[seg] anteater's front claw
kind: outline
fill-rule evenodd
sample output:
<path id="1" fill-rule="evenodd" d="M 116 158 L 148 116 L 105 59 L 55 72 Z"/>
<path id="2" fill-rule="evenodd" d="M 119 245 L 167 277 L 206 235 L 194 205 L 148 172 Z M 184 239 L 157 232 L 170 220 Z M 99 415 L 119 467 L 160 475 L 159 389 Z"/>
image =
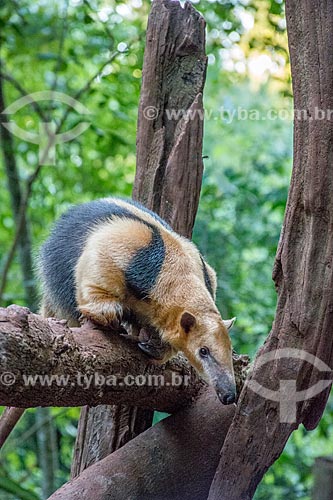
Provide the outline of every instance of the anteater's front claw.
<path id="1" fill-rule="evenodd" d="M 168 350 L 168 346 L 164 345 L 155 345 L 152 343 L 148 341 L 149 342 L 140 342 L 138 343 L 138 347 L 147 355 L 152 358 L 156 360 L 162 360 L 165 356 L 166 351 Z"/>

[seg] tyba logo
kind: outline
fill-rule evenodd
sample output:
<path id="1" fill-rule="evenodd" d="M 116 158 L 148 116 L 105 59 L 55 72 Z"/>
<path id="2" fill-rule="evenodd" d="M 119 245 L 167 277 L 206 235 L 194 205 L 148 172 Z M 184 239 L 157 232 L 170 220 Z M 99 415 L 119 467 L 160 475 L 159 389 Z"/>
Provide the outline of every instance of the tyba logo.
<path id="1" fill-rule="evenodd" d="M 90 126 L 89 122 L 82 121 L 75 126 L 69 131 L 57 134 L 57 124 L 53 121 L 39 123 L 39 133 L 34 133 L 21 128 L 13 121 L 8 122 L 2 122 L 2 125 L 8 129 L 13 134 L 21 139 L 31 143 L 39 145 L 39 165 L 55 165 L 56 153 L 56 144 L 67 142 L 72 140 L 84 132 Z M 4 115 L 12 115 L 25 106 L 29 104 L 44 100 L 61 102 L 71 107 L 80 115 L 91 115 L 90 111 L 83 105 L 73 98 L 63 93 L 54 91 L 41 91 L 26 95 L 14 102 L 1 112 Z"/>
<path id="2" fill-rule="evenodd" d="M 269 400 L 279 402 L 280 406 L 280 423 L 296 423 L 296 412 L 297 408 L 296 403 L 300 401 L 305 401 L 314 397 L 327 388 L 332 384 L 332 369 L 317 357 L 303 350 L 292 348 L 282 348 L 264 354 L 258 357 L 256 361 L 256 369 L 270 362 L 274 362 L 280 359 L 291 358 L 310 363 L 321 372 L 325 372 L 330 374 L 330 379 L 323 380 L 319 381 L 309 388 L 301 391 L 297 391 L 296 384 L 296 380 L 279 380 L 279 389 L 275 391 L 262 386 L 262 385 L 253 379 L 249 379 L 246 384 L 250 389 L 262 397 Z"/>

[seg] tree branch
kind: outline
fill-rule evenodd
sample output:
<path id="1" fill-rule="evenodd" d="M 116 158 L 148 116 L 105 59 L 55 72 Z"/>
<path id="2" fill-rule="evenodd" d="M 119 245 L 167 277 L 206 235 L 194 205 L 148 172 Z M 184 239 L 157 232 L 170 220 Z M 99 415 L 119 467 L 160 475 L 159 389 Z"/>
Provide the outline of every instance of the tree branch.
<path id="1" fill-rule="evenodd" d="M 2 70 L 0 72 L 0 76 L 2 79 L 7 81 L 12 84 L 13 87 L 19 92 L 22 97 L 30 96 L 30 93 L 10 74 Z M 35 101 L 30 99 L 28 103 L 34 110 L 37 114 L 44 122 L 48 121 L 46 116 L 43 110 L 40 106 L 38 102 Z M 2 60 L 0 60 L 0 67 L 1 67 L 5 66 Z M 1 112 L 2 114 L 2 109 Z"/>
<path id="2" fill-rule="evenodd" d="M 143 71 L 143 78 L 139 108 L 137 142 L 137 168 L 133 193 L 133 197 L 160 215 L 179 233 L 189 238 L 191 237 L 199 200 L 203 172 L 202 151 L 203 123 L 203 111 L 202 96 L 206 75 L 207 58 L 205 54 L 205 20 L 188 1 L 183 7 L 177 2 L 169 0 L 154 0 L 148 23 Z"/>
<path id="3" fill-rule="evenodd" d="M 7 438 L 23 414 L 25 410 L 24 408 L 6 407 L 0 418 L 0 449 L 1 449 Z"/>
<path id="4" fill-rule="evenodd" d="M 51 496 L 49 500 L 80 500 L 84 499 L 105 500 L 127 500 L 131 499 L 142 500 L 202 500 L 207 498 L 209 487 L 219 460 L 219 452 L 234 414 L 234 406 L 224 407 L 217 399 L 212 388 L 206 388 L 196 404 L 171 416 L 155 425 L 107 457 L 83 471 L 78 478 L 67 483 Z"/>
<path id="5" fill-rule="evenodd" d="M 184 363 L 177 361 L 162 368 L 147 364 L 147 359 L 136 346 L 116 333 L 103 333 L 89 323 L 80 328 L 71 329 L 62 321 L 47 319 L 32 313 L 28 309 L 17 306 L 11 306 L 6 309 L 0 309 L 0 345 L 2 373 L 12 373 L 16 383 L 11 383 L 11 376 L 8 384 L 6 376 L 0 377 L 0 405 L 22 407 L 50 406 L 74 406 L 122 403 L 133 404 L 148 408 L 171 412 L 191 401 L 196 396 L 202 385 Z M 170 386 L 162 387 L 152 387 L 133 385 L 125 386 L 124 377 L 129 374 L 133 378 L 142 375 L 163 375 Z M 178 372 L 182 376 L 187 375 L 192 383 L 177 389 L 171 385 L 172 371 Z M 53 376 L 54 380 L 48 387 L 39 382 L 27 384 L 24 377 Z M 106 379 L 111 375 L 117 376 L 117 383 L 110 380 L 109 384 L 100 382 L 102 378 Z M 84 375 L 93 377 L 89 390 L 84 380 Z M 58 383 L 55 377 L 60 377 Z"/>
<path id="6" fill-rule="evenodd" d="M 92 323 L 87 323 L 80 328 L 69 328 L 64 321 L 44 318 L 31 312 L 26 308 L 13 305 L 5 309 L 0 308 L 0 358 L 1 362 L 0 385 L 0 405 L 13 406 L 21 408 L 41 406 L 73 406 L 109 404 L 124 404 L 171 413 L 191 403 L 205 385 L 189 367 L 183 358 L 179 357 L 161 367 L 151 364 L 133 341 L 117 333 L 99 331 Z M 239 374 L 243 369 L 242 360 L 236 363 L 240 368 Z"/>

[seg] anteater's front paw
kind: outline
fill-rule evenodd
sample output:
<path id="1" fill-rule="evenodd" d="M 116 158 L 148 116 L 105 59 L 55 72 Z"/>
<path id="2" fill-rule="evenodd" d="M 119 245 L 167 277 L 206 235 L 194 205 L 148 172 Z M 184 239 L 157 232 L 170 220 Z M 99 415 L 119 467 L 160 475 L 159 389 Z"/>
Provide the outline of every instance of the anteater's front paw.
<path id="1" fill-rule="evenodd" d="M 121 305 L 114 303 L 108 303 L 98 304 L 92 303 L 79 307 L 81 314 L 81 318 L 89 320 L 101 327 L 114 330 L 119 330 L 121 324 L 123 311 Z"/>
<path id="2" fill-rule="evenodd" d="M 162 364 L 168 360 L 171 356 L 172 352 L 171 346 L 167 343 L 162 341 L 159 336 L 153 335 L 149 336 L 145 330 L 146 329 L 141 329 L 140 336 L 142 340 L 138 343 L 138 347 L 147 355 L 151 358 L 151 361 L 155 364 Z"/>
<path id="3" fill-rule="evenodd" d="M 141 350 L 150 357 L 154 359 L 159 361 L 163 359 L 164 357 L 164 351 L 159 345 L 158 347 L 151 344 L 147 342 L 139 342 L 138 345 Z"/>

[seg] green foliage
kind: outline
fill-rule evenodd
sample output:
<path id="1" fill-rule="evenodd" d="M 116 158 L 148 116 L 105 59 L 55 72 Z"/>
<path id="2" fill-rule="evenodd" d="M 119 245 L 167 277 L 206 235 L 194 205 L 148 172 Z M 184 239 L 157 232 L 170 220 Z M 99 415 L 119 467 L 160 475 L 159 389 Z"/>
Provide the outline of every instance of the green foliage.
<path id="1" fill-rule="evenodd" d="M 1 56 L 5 63 L 5 72 L 12 74 L 28 93 L 53 89 L 74 97 L 82 88 L 87 87 L 78 100 L 90 110 L 91 127 L 74 141 L 57 146 L 57 166 L 45 166 L 41 175 L 35 184 L 29 211 L 32 223 L 34 241 L 38 243 L 47 233 L 50 223 L 72 203 L 112 194 L 130 195 L 135 166 L 135 136 L 138 100 L 143 54 L 143 36 L 148 5 L 132 9 L 131 19 L 125 21 L 119 13 L 127 7 L 124 3 L 116 2 L 107 23 L 100 20 L 97 14 L 103 2 L 70 2 L 66 10 L 66 2 L 38 2 L 33 6 L 28 2 L 21 1 L 19 5 L 7 2 L 2 10 L 2 20 L 6 27 L 1 33 L 6 42 L 3 46 Z M 38 147 L 19 139 L 15 143 L 22 182 L 31 174 L 37 163 Z M 4 202 L 0 217 L 3 233 L 0 245 L 4 245 L 1 252 L 2 257 L 13 233 L 14 225 L 10 209 L 8 193 L 4 192 Z M 24 302 L 22 287 L 19 278 L 19 268 L 16 262 L 11 270 L 5 304 Z M 15 121 L 23 129 L 33 132 L 37 132 L 40 119 L 30 106 L 26 106 L 15 114 Z M 43 111 L 58 123 L 68 107 L 58 102 L 40 102 Z M 74 110 L 70 110 L 62 131 L 70 130 L 81 119 Z M 6 85 L 6 102 L 11 103 L 21 96 L 12 85 Z M 99 75 L 99 69 L 109 61 L 102 71 Z M 86 84 L 93 78 L 90 86 Z"/>
<path id="2" fill-rule="evenodd" d="M 16 482 L 3 475 L 0 475 L 0 490 L 7 494 L 15 496 L 19 500 L 37 500 L 40 498 L 33 493 L 23 488 Z"/>
<path id="3" fill-rule="evenodd" d="M 275 291 L 270 277 L 283 218 L 290 176 L 292 149 L 292 125 L 290 121 L 268 120 L 269 109 L 290 109 L 290 101 L 274 96 L 266 85 L 257 92 L 251 92 L 250 83 L 245 80 L 229 88 L 226 95 L 225 89 L 213 90 L 208 80 L 206 107 L 224 108 L 225 120 L 207 120 L 204 151 L 209 157 L 205 162 L 205 172 L 200 207 L 193 237 L 217 271 L 219 282 L 217 301 L 224 317 L 238 316 L 233 335 L 235 348 L 245 353 L 253 354 L 266 335 L 274 317 Z M 259 120 L 243 119 L 251 115 L 251 110 L 256 110 Z M 232 111 L 238 112 L 231 122 Z M 248 299 L 255 296 L 255 300 Z"/>
<path id="4" fill-rule="evenodd" d="M 253 355 L 268 333 L 274 316 L 276 296 L 271 276 L 287 196 L 292 156 L 292 124 L 290 119 L 268 119 L 270 110 L 291 110 L 291 104 L 283 2 L 276 0 L 202 0 L 196 4 L 207 20 L 207 35 L 209 63 L 205 96 L 206 116 L 204 145 L 205 167 L 201 199 L 194 234 L 195 241 L 218 273 L 218 305 L 225 317 L 238 316 L 233 335 L 234 347 L 240 352 Z M 1 70 L 11 74 L 27 93 L 52 89 L 74 96 L 84 88 L 77 99 L 89 109 L 91 127 L 75 140 L 57 146 L 56 166 L 44 166 L 34 187 L 29 207 L 33 243 L 35 251 L 46 236 L 52 223 L 70 204 L 110 195 L 130 196 L 135 170 L 135 135 L 144 45 L 144 34 L 150 3 L 146 0 L 118 1 L 88 0 L 35 1 L 2 1 L 0 8 L 1 57 L 6 66 Z M 256 499 L 309 498 L 311 483 L 311 467 L 315 456 L 330 452 L 333 409 L 330 404 L 318 429 L 310 435 L 301 429 L 293 435 L 280 459 L 267 473 L 257 493 Z M 35 417 L 32 409 L 22 419 L 7 444 L 0 462 L 0 499 L 41 499 L 41 470 L 38 462 Z M 54 409 L 50 412 L 56 429 L 59 452 L 59 466 L 56 479 L 58 487 L 68 479 L 79 409 Z M 14 224 L 3 165 L 0 164 L 1 207 L 0 270 L 14 233 Z M 16 138 L 14 144 L 22 186 L 37 164 L 39 147 Z M 69 112 L 61 131 L 70 130 L 82 118 L 73 110 L 67 111 L 67 106 L 55 101 L 40 103 L 43 112 L 59 124 L 64 113 Z M 4 304 L 25 304 L 19 262 L 15 260 L 10 270 Z M 30 105 L 16 113 L 15 122 L 24 129 L 37 132 L 40 119 Z M 21 94 L 10 82 L 5 82 L 6 104 L 14 102 Z M 273 71 L 252 72 L 250 61 L 260 70 L 262 54 L 273 62 Z M 155 415 L 154 424 L 166 415 Z"/>
<path id="5" fill-rule="evenodd" d="M 38 458 L 38 452 L 37 434 L 40 430 L 40 425 L 35 418 L 35 410 L 31 409 L 26 411 L 23 417 L 19 422 L 4 447 L 0 461 L 0 500 L 15 500 L 19 498 L 25 498 L 28 500 L 28 496 L 24 497 L 19 495 L 21 494 L 19 489 L 13 491 L 13 497 L 9 495 L 10 491 L 9 488 L 14 488 L 15 484 L 20 486 L 26 492 L 33 492 L 36 496 L 31 496 L 31 500 L 42 498 L 41 487 L 42 478 Z M 74 441 L 76 434 L 76 430 L 80 409 L 78 408 L 51 408 L 51 421 L 56 426 L 58 450 L 59 450 L 58 457 L 59 466 L 56 477 L 56 486 L 59 487 L 68 480 L 72 457 Z M 9 480 L 8 482 L 2 481 L 2 476 Z M 42 423 L 47 423 L 46 420 Z"/>

